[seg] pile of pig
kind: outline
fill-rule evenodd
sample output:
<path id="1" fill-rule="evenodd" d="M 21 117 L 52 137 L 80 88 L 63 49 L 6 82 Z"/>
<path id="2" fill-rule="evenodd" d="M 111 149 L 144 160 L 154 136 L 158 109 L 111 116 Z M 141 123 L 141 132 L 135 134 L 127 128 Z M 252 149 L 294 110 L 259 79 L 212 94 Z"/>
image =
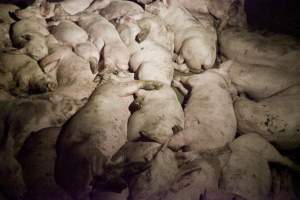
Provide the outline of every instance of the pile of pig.
<path id="1" fill-rule="evenodd" d="M 73 0 L 55 1 L 38 0 L 24 9 L 11 4 L 0 4 L 0 196 L 1 200 L 219 200 L 245 199 L 250 200 L 290 200 L 297 199 L 293 177 L 299 177 L 300 169 L 296 159 L 285 152 L 296 152 L 300 145 L 300 42 L 288 36 L 250 30 L 247 23 L 243 0 L 138 0 L 134 1 L 118 0 Z"/>

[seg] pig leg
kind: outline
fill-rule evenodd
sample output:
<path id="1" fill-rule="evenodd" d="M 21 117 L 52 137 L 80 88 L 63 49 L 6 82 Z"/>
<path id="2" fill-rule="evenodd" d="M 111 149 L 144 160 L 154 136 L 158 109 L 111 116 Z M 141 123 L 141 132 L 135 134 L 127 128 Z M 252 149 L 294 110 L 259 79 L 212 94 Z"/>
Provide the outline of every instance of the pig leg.
<path id="1" fill-rule="evenodd" d="M 183 86 L 184 85 L 180 82 L 182 78 L 182 77 L 176 77 L 172 82 L 172 86 L 176 88 L 185 96 L 190 92 Z"/>
<path id="2" fill-rule="evenodd" d="M 185 63 L 181 64 L 173 63 L 174 67 L 174 69 L 180 72 L 185 73 L 189 73 L 189 69 Z"/>
<path id="3" fill-rule="evenodd" d="M 55 69 L 56 69 L 57 66 L 59 62 L 63 55 L 61 51 L 55 51 L 55 52 L 49 55 L 44 58 L 39 62 L 40 66 L 45 73 L 49 73 Z"/>

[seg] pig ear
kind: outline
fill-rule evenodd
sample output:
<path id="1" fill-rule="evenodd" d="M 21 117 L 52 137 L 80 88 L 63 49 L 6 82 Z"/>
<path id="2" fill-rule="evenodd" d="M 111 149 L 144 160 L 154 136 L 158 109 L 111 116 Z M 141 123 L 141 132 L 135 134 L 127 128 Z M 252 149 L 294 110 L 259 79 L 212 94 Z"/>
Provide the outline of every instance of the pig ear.
<path id="1" fill-rule="evenodd" d="M 59 61 L 53 61 L 53 62 L 41 67 L 41 68 L 43 71 L 43 72 L 47 74 L 57 69 Z"/>

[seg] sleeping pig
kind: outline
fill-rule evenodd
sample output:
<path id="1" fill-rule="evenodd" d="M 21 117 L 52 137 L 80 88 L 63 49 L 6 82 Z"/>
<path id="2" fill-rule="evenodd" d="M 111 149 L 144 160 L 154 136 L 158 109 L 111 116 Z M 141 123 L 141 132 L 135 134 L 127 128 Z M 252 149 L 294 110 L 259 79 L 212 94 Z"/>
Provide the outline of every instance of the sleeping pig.
<path id="1" fill-rule="evenodd" d="M 300 106 L 299 102 L 300 98 L 300 85 L 295 85 L 277 94 L 265 99 L 256 102 L 243 97 L 234 102 L 234 107 L 238 123 L 238 129 L 241 133 L 254 132 L 260 134 L 278 147 L 282 149 L 291 149 L 295 148 L 300 147 L 300 120 Z"/>
<path id="2" fill-rule="evenodd" d="M 188 77 L 181 77 L 181 81 L 190 88 L 189 98 L 188 99 L 184 109 L 185 119 L 185 128 L 173 136 L 170 141 L 169 146 L 175 149 L 186 147 L 190 150 L 200 151 L 204 151 L 222 148 L 234 139 L 236 131 L 236 121 L 231 94 L 230 93 L 230 85 L 226 77 L 222 73 L 221 71 L 210 70 L 201 74 Z"/>
<path id="3" fill-rule="evenodd" d="M 238 28 L 228 28 L 221 32 L 219 37 L 220 49 L 221 53 L 230 59 L 235 60 L 242 63 L 264 65 L 272 67 L 283 71 L 299 73 L 300 71 L 299 56 L 300 58 L 300 43 L 295 39 L 291 37 L 285 35 L 273 34 L 264 34 L 257 32 L 250 31 L 246 29 Z"/>
<path id="4" fill-rule="evenodd" d="M 7 82 L 2 84 L 7 86 L 5 88 L 8 92 L 8 90 L 12 90 L 15 95 L 23 96 L 28 94 L 41 93 L 55 90 L 57 86 L 56 81 L 42 71 L 42 70 L 36 61 L 30 57 L 26 55 L 19 54 L 19 55 L 9 52 L 5 53 L 1 52 L 0 55 L 0 76 L 1 76 L 0 80 L 1 84 L 3 79 Z M 6 84 L 10 82 L 12 84 Z"/>
<path id="5" fill-rule="evenodd" d="M 226 61 L 219 67 L 224 69 L 228 74 L 232 82 L 238 90 L 239 92 L 243 92 L 247 94 L 251 98 L 256 100 L 263 99 L 269 97 L 286 89 L 292 86 L 300 83 L 300 78 L 299 74 L 281 71 L 281 70 L 273 68 L 269 66 L 248 64 L 243 64 L 236 61 Z"/>
<path id="6" fill-rule="evenodd" d="M 150 81 L 133 80 L 133 76 L 126 73 L 119 72 L 117 75 L 106 73 L 101 83 L 92 94 L 88 102 L 83 108 L 79 110 L 73 118 L 66 123 L 62 129 L 57 145 L 58 149 L 58 158 L 56 164 L 56 180 L 69 194 L 79 199 L 84 199 L 91 191 L 91 183 L 96 175 L 101 175 L 103 170 L 103 165 L 106 159 L 110 159 L 127 140 L 127 122 L 130 115 L 129 106 L 133 100 L 132 94 L 136 93 L 140 89 L 157 89 L 161 87 L 161 83 Z"/>
<path id="7" fill-rule="evenodd" d="M 146 10 L 163 18 L 166 23 L 171 27 L 175 34 L 175 52 L 179 54 L 179 58 L 180 62 L 185 62 L 192 72 L 198 72 L 198 73 L 204 69 L 210 68 L 214 65 L 216 57 L 216 42 L 217 38 L 216 31 L 214 30 L 207 29 L 200 23 L 182 6 L 175 0 L 158 0 L 146 6 Z"/>

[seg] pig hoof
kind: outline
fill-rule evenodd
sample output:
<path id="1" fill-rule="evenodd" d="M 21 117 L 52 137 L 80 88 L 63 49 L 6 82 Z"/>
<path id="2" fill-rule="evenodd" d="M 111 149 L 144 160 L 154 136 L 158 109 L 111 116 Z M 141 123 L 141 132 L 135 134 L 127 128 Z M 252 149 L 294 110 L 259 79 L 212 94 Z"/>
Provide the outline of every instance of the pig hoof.
<path id="1" fill-rule="evenodd" d="M 140 43 L 144 41 L 144 39 L 145 41 L 150 32 L 149 29 L 144 29 L 139 33 L 138 33 L 135 39 L 138 43 Z"/>
<path id="2" fill-rule="evenodd" d="M 158 90 L 163 87 L 163 83 L 156 81 L 147 81 L 144 83 L 146 83 L 144 88 L 142 89 L 149 90 Z"/>
<path id="3" fill-rule="evenodd" d="M 48 91 L 53 91 L 57 89 L 58 85 L 55 83 L 48 83 L 47 85 Z"/>

